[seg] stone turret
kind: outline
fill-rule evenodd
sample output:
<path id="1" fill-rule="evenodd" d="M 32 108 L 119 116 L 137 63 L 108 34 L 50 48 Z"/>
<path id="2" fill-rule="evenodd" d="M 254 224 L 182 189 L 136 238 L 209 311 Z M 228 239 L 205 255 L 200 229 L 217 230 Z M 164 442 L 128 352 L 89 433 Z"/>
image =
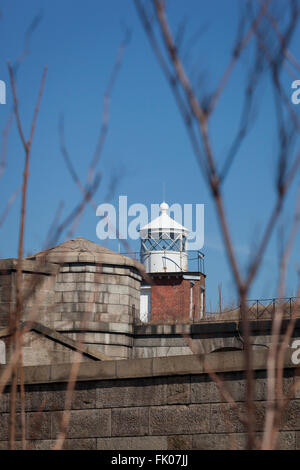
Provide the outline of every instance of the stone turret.
<path id="1" fill-rule="evenodd" d="M 135 318 L 139 316 L 141 272 L 144 268 L 137 261 L 119 254 L 80 237 L 66 242 L 59 245 L 26 258 L 23 263 L 23 274 L 24 288 L 29 289 L 35 279 L 39 281 L 34 297 L 37 301 L 39 306 L 36 321 L 65 335 L 74 340 L 78 340 L 80 332 L 84 331 L 83 339 L 84 343 L 113 358 L 130 358 L 132 349 L 131 339 L 127 336 L 132 330 Z M 0 297 L 2 326 L 6 326 L 9 313 L 15 302 L 15 282 L 16 260 L 0 260 Z M 28 319 L 28 315 L 32 312 L 33 301 L 32 299 L 25 305 L 23 321 Z"/>

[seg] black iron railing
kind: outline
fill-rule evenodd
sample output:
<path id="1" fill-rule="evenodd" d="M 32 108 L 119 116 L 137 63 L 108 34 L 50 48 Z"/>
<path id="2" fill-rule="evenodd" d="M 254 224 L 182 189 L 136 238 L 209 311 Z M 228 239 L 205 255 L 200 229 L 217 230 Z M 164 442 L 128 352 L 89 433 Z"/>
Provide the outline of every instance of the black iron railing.
<path id="1" fill-rule="evenodd" d="M 189 250 L 191 251 L 187 251 L 188 259 L 188 271 L 191 272 L 200 272 L 204 274 L 205 274 L 205 268 L 204 255 L 201 251 L 197 250 Z M 122 252 L 119 254 L 135 259 L 140 262 L 140 252 Z"/>
<path id="2" fill-rule="evenodd" d="M 285 298 L 258 299 L 252 300 L 247 301 L 248 308 L 248 312 L 253 314 L 257 319 L 264 317 L 273 316 L 276 308 L 282 308 L 283 314 L 287 315 L 291 315 L 295 309 L 299 310 L 300 301 L 300 297 L 287 297 Z"/>
<path id="3" fill-rule="evenodd" d="M 300 297 L 286 297 L 284 298 L 271 298 L 253 299 L 249 299 L 246 301 L 247 305 L 246 313 L 248 314 L 248 318 L 254 320 L 263 318 L 265 319 L 273 317 L 275 312 L 276 308 L 281 308 L 285 316 L 289 316 L 296 310 L 300 313 Z M 237 306 L 229 309 L 226 308 L 222 310 L 222 314 L 235 314 L 240 317 L 241 316 L 240 307 L 241 306 Z M 207 310 L 206 315 L 208 319 L 213 319 L 221 313 L 219 312 L 208 312 Z"/>

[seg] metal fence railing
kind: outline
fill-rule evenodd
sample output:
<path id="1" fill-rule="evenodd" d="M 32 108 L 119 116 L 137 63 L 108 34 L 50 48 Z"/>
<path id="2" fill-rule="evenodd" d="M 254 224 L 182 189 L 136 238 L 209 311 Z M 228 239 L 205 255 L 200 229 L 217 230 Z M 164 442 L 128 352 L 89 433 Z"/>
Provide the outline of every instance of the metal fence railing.
<path id="1" fill-rule="evenodd" d="M 272 317 L 275 313 L 275 309 L 279 307 L 282 309 L 284 315 L 288 315 L 290 316 L 293 312 L 295 308 L 299 309 L 300 303 L 300 297 L 288 297 L 284 298 L 261 299 L 251 300 L 247 300 L 248 306 L 248 312 L 253 314 L 256 319 L 268 317 Z"/>
<path id="2" fill-rule="evenodd" d="M 295 309 L 300 315 L 300 297 L 286 297 L 284 298 L 274 298 L 252 299 L 247 300 L 247 312 L 249 320 L 267 319 L 271 319 L 274 315 L 276 308 L 281 307 L 284 316 L 291 316 Z M 224 315 L 233 316 L 231 317 L 239 318 L 241 317 L 240 306 L 235 306 L 237 307 L 222 310 L 222 315 L 220 315 L 220 312 L 210 312 L 206 311 L 206 318 L 209 320 L 216 320 L 219 315 L 224 319 Z"/>
<path id="3" fill-rule="evenodd" d="M 197 250 L 189 250 L 188 252 L 187 250 L 188 258 L 188 271 L 191 272 L 200 272 L 204 274 L 205 274 L 205 268 L 204 255 L 201 251 Z M 140 262 L 140 252 L 121 252 L 120 254 L 134 259 Z"/>

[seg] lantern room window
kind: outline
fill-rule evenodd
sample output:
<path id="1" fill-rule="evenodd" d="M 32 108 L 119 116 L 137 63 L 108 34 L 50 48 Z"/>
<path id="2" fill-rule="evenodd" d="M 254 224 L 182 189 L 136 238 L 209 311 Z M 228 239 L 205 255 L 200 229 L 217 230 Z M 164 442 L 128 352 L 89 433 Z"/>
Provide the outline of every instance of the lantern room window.
<path id="1" fill-rule="evenodd" d="M 179 234 L 175 235 L 174 232 L 164 232 L 152 233 L 151 237 L 149 237 L 149 231 L 148 234 L 148 238 L 142 240 L 142 251 L 163 251 L 167 250 L 172 251 L 185 251 L 186 241 L 186 237 Z"/>

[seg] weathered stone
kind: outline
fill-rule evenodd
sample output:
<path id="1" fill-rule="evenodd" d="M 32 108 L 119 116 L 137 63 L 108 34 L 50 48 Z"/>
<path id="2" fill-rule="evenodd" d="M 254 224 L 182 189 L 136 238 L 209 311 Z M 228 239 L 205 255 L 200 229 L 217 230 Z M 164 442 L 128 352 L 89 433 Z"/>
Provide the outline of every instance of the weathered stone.
<path id="1" fill-rule="evenodd" d="M 149 408 L 136 408 L 121 408 L 113 409 L 111 413 L 111 430 L 112 436 L 130 436 L 149 435 Z"/>
<path id="2" fill-rule="evenodd" d="M 246 448 L 247 439 L 247 435 L 244 433 L 230 433 L 216 434 L 212 433 L 210 434 L 198 434 L 193 436 L 192 445 L 192 449 L 197 450 L 242 450 Z"/>
<path id="3" fill-rule="evenodd" d="M 65 439 L 63 443 L 63 450 L 96 450 L 97 446 L 97 438 L 89 439 Z M 53 438 L 53 440 L 34 440 L 26 442 L 26 450 L 49 450 L 54 448 L 56 442 Z M 0 447 L 1 449 L 1 442 Z"/>
<path id="4" fill-rule="evenodd" d="M 138 347 L 186 347 L 186 342 L 184 338 L 178 337 L 154 337 L 151 336 L 147 337 L 141 337 L 143 338 L 137 337 L 135 340 L 135 346 Z"/>
<path id="5" fill-rule="evenodd" d="M 254 382 L 254 399 L 257 400 L 267 400 L 267 382 L 265 372 L 263 377 L 257 376 Z M 284 395 L 288 395 L 290 391 L 290 389 L 293 383 L 293 378 L 291 377 L 284 377 L 283 380 L 283 391 Z"/>
<path id="6" fill-rule="evenodd" d="M 121 314 L 101 313 L 96 313 L 95 316 L 95 321 L 111 322 L 116 323 L 125 323 L 129 324 L 132 320 L 130 315 L 126 314 Z M 102 309 L 105 310 L 105 307 Z"/>
<path id="7" fill-rule="evenodd" d="M 86 272 L 87 268 L 85 267 L 87 266 L 79 265 L 70 264 L 70 268 L 69 268 L 71 272 Z"/>
<path id="8" fill-rule="evenodd" d="M 77 376 L 78 380 L 82 380 L 87 379 L 87 380 L 112 378 L 116 377 L 116 361 L 98 361 L 96 362 L 92 362 L 80 365 L 79 371 Z M 69 380 L 71 365 L 69 364 L 59 364 L 51 366 L 51 381 L 63 382 L 63 381 L 67 382 Z"/>
<path id="9" fill-rule="evenodd" d="M 296 433 L 294 432 L 279 432 L 276 447 L 276 449 L 281 450 L 292 450 L 296 449 Z"/>
<path id="10" fill-rule="evenodd" d="M 130 348 L 126 346 L 116 345 L 110 345 L 112 344 L 106 345 L 98 345 L 96 344 L 92 346 L 97 346 L 98 350 L 109 356 L 113 357 L 117 356 L 122 357 L 126 360 L 129 356 L 130 352 L 129 350 Z"/>
<path id="11" fill-rule="evenodd" d="M 172 357 L 164 358 L 153 358 L 153 375 L 165 375 L 171 372 L 175 374 L 192 373 L 199 373 L 204 370 L 203 365 L 203 358 L 196 356 L 182 356 L 179 362 L 177 358 Z"/>
<path id="12" fill-rule="evenodd" d="M 205 375 L 196 375 L 191 377 L 191 403 L 220 402 L 225 402 L 226 400 L 222 394 L 218 385 Z M 246 384 L 245 380 L 241 378 L 241 374 L 235 373 L 223 377 L 222 382 L 223 391 L 225 389 L 236 402 L 244 402 L 246 395 Z M 262 399 L 261 388 L 255 381 L 255 388 L 257 385 L 257 390 L 255 390 L 255 399 Z"/>
<path id="13" fill-rule="evenodd" d="M 1 415 L 0 424 L 0 441 L 3 440 L 8 440 L 9 436 L 9 413 L 4 413 Z M 22 436 L 22 430 L 21 417 L 20 413 L 16 413 L 15 416 L 15 438 L 16 440 L 20 440 Z"/>
<path id="14" fill-rule="evenodd" d="M 26 391 L 26 411 L 37 411 L 41 409 L 45 411 L 61 411 L 65 409 L 66 391 L 66 387 L 64 384 L 60 384 L 50 391 L 48 386 L 34 386 L 29 390 Z M 89 383 L 83 384 L 79 382 L 75 387 L 72 394 L 72 403 L 71 405 L 72 409 L 83 409 L 96 408 L 96 390 L 93 385 L 93 383 Z"/>
<path id="15" fill-rule="evenodd" d="M 55 292 L 55 297 L 54 299 L 56 303 L 59 303 L 63 301 L 63 293 L 61 292 Z"/>
<path id="16" fill-rule="evenodd" d="M 89 439 L 67 439 L 64 441 L 63 448 L 65 450 L 96 450 L 97 448 L 97 439 L 87 438 Z"/>
<path id="17" fill-rule="evenodd" d="M 132 380 L 123 380 L 119 382 L 118 387 L 110 382 L 99 382 L 97 389 L 97 408 L 116 407 L 150 406 L 153 405 L 163 405 L 167 403 L 166 388 L 167 380 L 164 378 L 156 378 L 152 379 L 139 379 L 138 383 Z"/>
<path id="18" fill-rule="evenodd" d="M 295 434 L 295 446 L 296 450 L 300 450 L 300 431 L 297 431 Z"/>
<path id="19" fill-rule="evenodd" d="M 130 303 L 130 296 L 128 295 L 120 294 L 120 304 L 123 305 L 129 305 Z"/>
<path id="20" fill-rule="evenodd" d="M 178 403 L 179 404 L 190 403 L 190 381 L 189 377 L 182 377 L 177 376 L 173 377 L 168 377 L 167 384 L 167 404 L 174 404 Z"/>
<path id="21" fill-rule="evenodd" d="M 60 268 L 60 272 L 63 273 L 69 272 L 70 271 L 70 267 L 68 266 L 61 266 Z"/>
<path id="22" fill-rule="evenodd" d="M 76 291 L 72 292 L 65 292 L 64 290 L 63 295 L 63 302 L 78 302 L 79 299 L 78 294 Z M 86 293 L 82 293 L 80 294 L 84 294 Z"/>
<path id="23" fill-rule="evenodd" d="M 81 322 L 81 328 L 83 328 L 83 322 L 90 321 L 88 322 L 94 321 L 95 317 L 95 314 L 93 313 L 88 312 L 89 308 L 89 304 L 87 304 L 87 306 L 86 310 L 79 311 L 70 313 L 62 313 L 61 316 L 61 322 L 54 322 L 53 327 L 58 330 L 63 331 L 69 329 L 70 329 L 70 325 L 72 325 L 72 330 L 74 327 L 74 322 Z"/>
<path id="24" fill-rule="evenodd" d="M 114 293 L 118 294 L 127 295 L 129 294 L 129 289 L 127 286 L 121 285 L 108 285 L 108 292 L 114 294 Z"/>
<path id="25" fill-rule="evenodd" d="M 167 357 L 187 355 L 191 354 L 192 351 L 187 347 L 158 347 L 156 348 L 155 349 L 155 353 L 154 357 Z"/>
<path id="26" fill-rule="evenodd" d="M 126 333 L 132 333 L 132 326 L 124 323 L 116 323 L 112 322 L 108 324 L 108 327 L 109 331 L 113 332 Z"/>
<path id="27" fill-rule="evenodd" d="M 121 276 L 127 276 L 131 274 L 131 270 L 125 267 L 116 267 L 118 266 L 114 267 L 114 273 Z"/>
<path id="28" fill-rule="evenodd" d="M 10 396 L 9 393 L 2 393 L 0 396 L 0 413 L 8 413 L 9 411 L 9 400 Z"/>
<path id="29" fill-rule="evenodd" d="M 184 405 L 174 405 L 167 407 L 154 407 L 150 408 L 150 434 L 155 435 L 164 434 L 168 435 L 173 434 L 182 434 L 205 433 L 209 432 L 210 422 L 210 405 L 202 404 L 204 405 L 192 405 L 188 406 Z"/>
<path id="30" fill-rule="evenodd" d="M 76 289 L 76 283 L 74 282 L 60 282 L 62 283 L 57 283 L 55 288 L 57 292 L 62 291 L 62 292 L 75 291 Z M 64 296 L 63 297 L 64 299 Z"/>
<path id="31" fill-rule="evenodd" d="M 96 292 L 98 289 L 98 285 L 94 283 L 90 282 L 77 282 L 76 284 L 76 288 L 78 291 L 91 292 Z"/>
<path id="32" fill-rule="evenodd" d="M 108 303 L 111 304 L 116 304 L 119 308 L 120 298 L 119 294 L 115 294 L 115 293 L 113 294 L 109 293 L 108 298 Z"/>
<path id="33" fill-rule="evenodd" d="M 293 400 L 291 401 L 290 401 L 287 408 L 283 414 L 282 420 L 282 424 L 281 426 L 282 430 L 299 430 L 300 428 L 300 400 Z"/>
<path id="34" fill-rule="evenodd" d="M 116 371 L 117 377 L 121 378 L 134 377 L 143 377 L 147 376 L 152 375 L 152 369 L 153 359 L 138 360 L 137 359 L 131 360 L 126 361 L 126 363 L 122 363 L 116 362 Z"/>
<path id="35" fill-rule="evenodd" d="M 121 315 L 124 314 L 128 314 L 128 306 L 124 305 L 116 304 L 109 304 L 109 302 L 106 306 L 106 309 L 107 313 L 117 314 Z M 108 294 L 111 295 L 117 295 L 115 294 Z"/>
<path id="36" fill-rule="evenodd" d="M 236 406 L 226 403 L 222 403 L 218 404 L 211 404 L 211 412 L 210 433 L 222 433 L 245 432 L 245 425 L 242 421 L 242 419 L 245 419 L 245 406 L 242 404 L 237 404 Z"/>
<path id="37" fill-rule="evenodd" d="M 72 410 L 70 413 L 70 421 L 67 434 L 67 438 L 88 438 L 95 437 L 110 436 L 111 418 L 111 414 L 110 410 L 90 409 L 92 410 Z M 56 438 L 60 428 L 63 412 L 52 412 L 52 438 Z"/>
<path id="38" fill-rule="evenodd" d="M 94 292 L 87 292 L 79 291 L 77 292 L 76 292 L 78 299 L 79 302 L 94 302 L 95 298 L 95 296 Z"/>
<path id="39" fill-rule="evenodd" d="M 27 439 L 42 439 L 46 436 L 51 436 L 51 413 L 47 412 L 42 412 L 38 411 L 40 412 L 34 413 L 30 412 L 26 414 L 26 423 Z"/>
<path id="40" fill-rule="evenodd" d="M 168 450 L 167 438 L 163 436 L 143 436 L 141 437 L 121 437 L 107 438 L 97 439 L 97 449 L 100 450 Z"/>
<path id="41" fill-rule="evenodd" d="M 48 382 L 50 379 L 50 372 L 51 366 L 49 365 L 44 365 L 42 366 L 29 366 L 24 369 L 24 379 L 26 383 L 39 383 Z"/>
<path id="42" fill-rule="evenodd" d="M 170 450 L 188 450 L 193 448 L 192 445 L 192 436 L 184 435 L 176 435 L 174 436 L 167 436 L 167 449 Z"/>
<path id="43" fill-rule="evenodd" d="M 102 266 L 102 273 L 111 274 L 113 274 L 115 272 L 114 267 L 108 266 Z"/>

